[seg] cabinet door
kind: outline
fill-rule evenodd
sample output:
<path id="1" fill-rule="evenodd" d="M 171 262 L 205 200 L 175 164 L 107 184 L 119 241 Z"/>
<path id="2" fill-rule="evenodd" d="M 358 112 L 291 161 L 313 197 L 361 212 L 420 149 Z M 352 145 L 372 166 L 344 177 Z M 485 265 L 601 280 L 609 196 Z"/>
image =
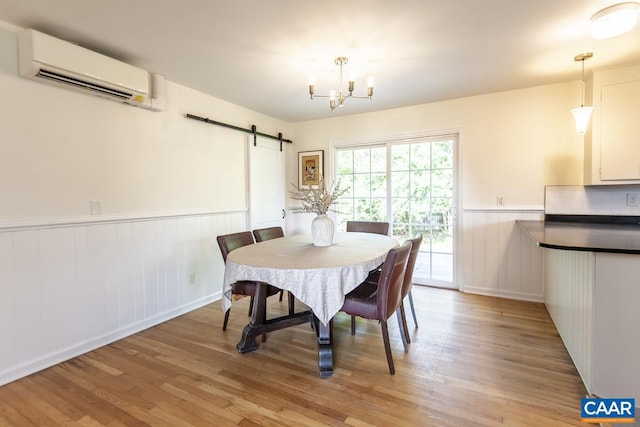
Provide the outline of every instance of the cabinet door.
<path id="1" fill-rule="evenodd" d="M 601 94 L 602 122 L 601 147 L 601 180 L 635 180 L 640 179 L 640 80 L 602 86 Z"/>

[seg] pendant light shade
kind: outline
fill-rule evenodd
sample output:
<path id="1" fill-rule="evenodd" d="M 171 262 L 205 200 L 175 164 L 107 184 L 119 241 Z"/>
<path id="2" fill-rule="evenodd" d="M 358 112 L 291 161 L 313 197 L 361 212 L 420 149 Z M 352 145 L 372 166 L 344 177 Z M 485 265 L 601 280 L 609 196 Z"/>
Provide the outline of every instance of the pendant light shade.
<path id="1" fill-rule="evenodd" d="M 593 107 L 587 107 L 581 106 L 583 107 L 578 107 L 571 110 L 574 118 L 576 127 L 576 131 L 578 135 L 584 135 L 588 126 L 589 122 L 593 109 Z"/>

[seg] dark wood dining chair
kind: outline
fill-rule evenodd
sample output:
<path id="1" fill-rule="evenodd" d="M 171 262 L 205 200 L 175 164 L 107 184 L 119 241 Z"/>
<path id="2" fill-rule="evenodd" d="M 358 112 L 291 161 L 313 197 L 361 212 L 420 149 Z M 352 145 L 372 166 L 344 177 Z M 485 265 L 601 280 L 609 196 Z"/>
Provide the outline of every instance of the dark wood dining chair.
<path id="1" fill-rule="evenodd" d="M 408 297 L 414 323 L 415 327 L 418 328 L 417 318 L 415 313 L 415 309 L 411 292 L 413 274 L 420 247 L 423 239 L 422 235 L 421 235 L 413 239 L 406 240 L 403 244 L 411 243 L 411 249 L 407 263 L 402 289 L 402 301 L 400 307 L 401 319 L 402 323 L 400 326 L 404 331 L 404 336 L 406 339 L 406 344 L 411 342 L 409 334 L 404 305 L 404 301 L 408 295 Z M 371 284 L 378 284 L 380 271 L 374 271 L 369 275 L 365 281 Z M 352 334 L 355 334 L 355 318 L 352 316 Z"/>
<path id="2" fill-rule="evenodd" d="M 408 298 L 414 322 L 415 328 L 418 328 L 417 318 L 415 313 L 415 309 L 411 292 L 413 280 L 413 274 L 417 258 L 422 241 L 422 235 L 406 241 L 412 243 L 412 248 L 408 260 L 402 290 L 402 301 L 400 307 L 401 316 L 407 344 L 411 342 L 408 329 L 404 305 L 404 300 L 408 295 Z"/>
<path id="3" fill-rule="evenodd" d="M 363 221 L 347 221 L 346 226 L 346 232 L 362 232 L 379 234 L 384 235 L 388 235 L 389 229 L 389 222 Z"/>
<path id="4" fill-rule="evenodd" d="M 389 227 L 389 222 L 369 221 L 347 221 L 346 226 L 346 232 L 361 232 L 388 235 Z M 378 266 L 376 269 L 372 270 L 367 280 L 377 282 L 379 276 L 372 277 L 377 274 L 379 275 L 381 266 Z M 351 320 L 352 334 L 355 334 L 355 322 L 356 324 L 355 316 L 352 316 Z"/>
<path id="5" fill-rule="evenodd" d="M 227 257 L 230 252 L 236 249 L 247 245 L 254 244 L 254 239 L 250 231 L 241 232 L 217 236 L 217 241 L 224 261 L 226 264 Z M 250 297 L 249 312 L 251 316 L 258 282 L 252 281 L 237 281 L 232 286 L 232 295 L 242 295 Z M 281 290 L 268 284 L 267 291 L 267 297 L 277 294 Z M 226 331 L 230 310 L 226 310 L 222 329 Z M 264 342 L 266 339 L 266 333 L 263 337 Z"/>
<path id="6" fill-rule="evenodd" d="M 277 227 L 272 227 L 257 229 L 253 230 L 253 235 L 256 242 L 260 242 L 277 238 L 284 237 L 284 232 L 282 227 L 276 226 Z"/>
<path id="7" fill-rule="evenodd" d="M 273 239 L 278 238 L 284 237 L 284 232 L 281 226 L 276 226 L 274 227 L 270 227 L 258 229 L 253 230 L 253 235 L 256 242 L 260 242 Z M 290 315 L 294 314 L 295 298 L 291 292 L 288 292 L 288 307 Z M 279 297 L 279 301 L 282 301 L 284 293 L 284 290 L 280 290 Z"/>
<path id="8" fill-rule="evenodd" d="M 400 318 L 399 308 L 402 301 L 402 289 L 406 267 L 412 244 L 408 242 L 401 247 L 389 250 L 381 269 L 379 281 L 376 285 L 365 281 L 345 296 L 345 300 L 340 310 L 350 315 L 379 321 L 382 333 L 390 375 L 394 375 L 395 371 L 390 344 L 387 321 L 395 312 L 399 320 Z M 404 335 L 404 330 L 400 327 L 401 335 Z M 407 338 L 403 336 L 403 345 Z M 408 350 L 405 343 L 405 352 Z"/>

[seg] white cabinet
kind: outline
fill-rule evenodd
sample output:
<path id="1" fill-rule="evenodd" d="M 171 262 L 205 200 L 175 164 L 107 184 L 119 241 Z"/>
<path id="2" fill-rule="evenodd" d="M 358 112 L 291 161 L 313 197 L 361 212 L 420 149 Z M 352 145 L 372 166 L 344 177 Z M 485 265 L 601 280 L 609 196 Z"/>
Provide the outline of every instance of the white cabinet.
<path id="1" fill-rule="evenodd" d="M 607 184 L 623 184 L 640 183 L 640 65 L 599 71 L 594 71 L 591 84 L 593 92 L 594 110 L 592 119 L 591 134 L 585 136 L 585 170 L 584 179 L 586 185 Z"/>
<path id="2" fill-rule="evenodd" d="M 596 253 L 593 313 L 593 336 L 592 381 L 594 393 L 606 397 L 635 397 L 636 406 L 640 406 L 640 371 L 638 364 L 640 357 L 640 313 L 638 306 L 640 300 L 640 255 L 604 253 Z"/>
<path id="3" fill-rule="evenodd" d="M 637 365 L 640 358 L 640 311 L 638 305 L 640 298 L 640 255 L 579 251 L 544 249 L 545 271 L 545 304 L 564 343 L 589 392 L 602 397 L 616 398 L 631 397 L 640 403 L 640 370 Z"/>

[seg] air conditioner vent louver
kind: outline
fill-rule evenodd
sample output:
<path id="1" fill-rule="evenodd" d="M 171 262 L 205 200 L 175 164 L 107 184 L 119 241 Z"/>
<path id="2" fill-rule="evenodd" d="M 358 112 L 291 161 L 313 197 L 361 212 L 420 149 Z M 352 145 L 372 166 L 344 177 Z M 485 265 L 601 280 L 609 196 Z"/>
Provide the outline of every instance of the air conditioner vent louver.
<path id="1" fill-rule="evenodd" d="M 114 90 L 107 87 L 91 83 L 53 72 L 44 69 L 40 69 L 36 76 L 75 86 L 79 88 L 100 92 L 104 94 L 116 97 L 124 100 L 132 98 L 132 93 Z"/>
<path id="2" fill-rule="evenodd" d="M 156 73 L 152 75 L 144 70 L 82 47 L 33 30 L 29 29 L 20 32 L 18 38 L 19 70 L 22 77 L 54 85 L 153 110 L 160 111 L 164 105 L 164 78 Z"/>

